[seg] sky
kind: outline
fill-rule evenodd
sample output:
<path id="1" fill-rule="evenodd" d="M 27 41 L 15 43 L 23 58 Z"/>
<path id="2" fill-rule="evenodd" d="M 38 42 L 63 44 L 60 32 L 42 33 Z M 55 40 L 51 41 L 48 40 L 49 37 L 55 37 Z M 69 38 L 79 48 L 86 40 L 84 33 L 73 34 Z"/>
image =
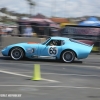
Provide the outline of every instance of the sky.
<path id="1" fill-rule="evenodd" d="M 33 0 L 36 4 L 36 5 L 33 9 L 32 14 L 35 15 L 35 14 L 40 13 L 48 17 L 54 16 L 57 17 L 62 17 L 66 18 L 71 17 L 75 17 L 90 16 L 100 16 L 100 0 Z M 26 0 L 0 0 L 0 8 L 5 7 L 12 11 L 18 12 L 21 13 L 28 13 L 29 15 L 29 5 L 28 5 Z"/>

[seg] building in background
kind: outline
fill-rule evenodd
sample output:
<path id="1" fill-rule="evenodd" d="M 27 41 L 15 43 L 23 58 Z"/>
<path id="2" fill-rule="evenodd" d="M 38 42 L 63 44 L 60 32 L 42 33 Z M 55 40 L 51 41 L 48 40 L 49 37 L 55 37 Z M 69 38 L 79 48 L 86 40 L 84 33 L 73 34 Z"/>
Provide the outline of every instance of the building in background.
<path id="1" fill-rule="evenodd" d="M 53 17 L 49 19 L 53 21 L 58 24 L 59 24 L 60 27 L 63 28 L 67 25 L 78 25 L 74 22 L 72 22 L 66 18 L 54 17 Z"/>

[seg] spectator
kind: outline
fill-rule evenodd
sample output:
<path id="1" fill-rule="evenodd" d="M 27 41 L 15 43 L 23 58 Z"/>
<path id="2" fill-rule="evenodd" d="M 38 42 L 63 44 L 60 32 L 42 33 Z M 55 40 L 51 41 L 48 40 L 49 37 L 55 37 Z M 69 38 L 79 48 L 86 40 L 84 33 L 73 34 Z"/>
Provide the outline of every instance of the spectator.
<path id="1" fill-rule="evenodd" d="M 32 36 L 33 34 L 33 30 L 31 26 L 29 25 L 28 24 L 24 30 L 24 35 L 27 36 Z"/>
<path id="2" fill-rule="evenodd" d="M 6 35 L 6 27 L 4 26 L 2 26 L 1 31 L 2 31 L 2 35 Z"/>
<path id="3" fill-rule="evenodd" d="M 13 30 L 12 28 L 8 27 L 7 26 L 6 31 L 7 35 L 11 35 L 11 34 Z"/>

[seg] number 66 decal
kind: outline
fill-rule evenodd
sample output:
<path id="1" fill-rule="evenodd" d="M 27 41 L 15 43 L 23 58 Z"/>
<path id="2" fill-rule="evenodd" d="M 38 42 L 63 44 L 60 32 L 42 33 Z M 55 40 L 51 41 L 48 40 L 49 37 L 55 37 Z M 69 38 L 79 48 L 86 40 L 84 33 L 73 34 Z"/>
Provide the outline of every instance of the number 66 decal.
<path id="1" fill-rule="evenodd" d="M 49 50 L 49 54 L 51 55 L 55 55 L 59 52 L 58 51 L 56 47 L 50 47 Z"/>

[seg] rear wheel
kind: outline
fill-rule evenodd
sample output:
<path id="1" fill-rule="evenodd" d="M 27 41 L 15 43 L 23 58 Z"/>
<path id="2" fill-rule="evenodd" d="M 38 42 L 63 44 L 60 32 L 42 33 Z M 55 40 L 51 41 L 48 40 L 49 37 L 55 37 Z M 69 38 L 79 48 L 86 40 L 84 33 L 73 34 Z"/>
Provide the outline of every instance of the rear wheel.
<path id="1" fill-rule="evenodd" d="M 24 52 L 21 48 L 17 47 L 14 48 L 13 47 L 10 53 L 11 58 L 15 60 L 19 60 L 23 58 L 24 56 Z"/>
<path id="2" fill-rule="evenodd" d="M 74 61 L 75 57 L 75 53 L 73 51 L 69 50 L 68 51 L 64 51 L 62 54 L 62 60 L 65 62 L 69 63 Z"/>

